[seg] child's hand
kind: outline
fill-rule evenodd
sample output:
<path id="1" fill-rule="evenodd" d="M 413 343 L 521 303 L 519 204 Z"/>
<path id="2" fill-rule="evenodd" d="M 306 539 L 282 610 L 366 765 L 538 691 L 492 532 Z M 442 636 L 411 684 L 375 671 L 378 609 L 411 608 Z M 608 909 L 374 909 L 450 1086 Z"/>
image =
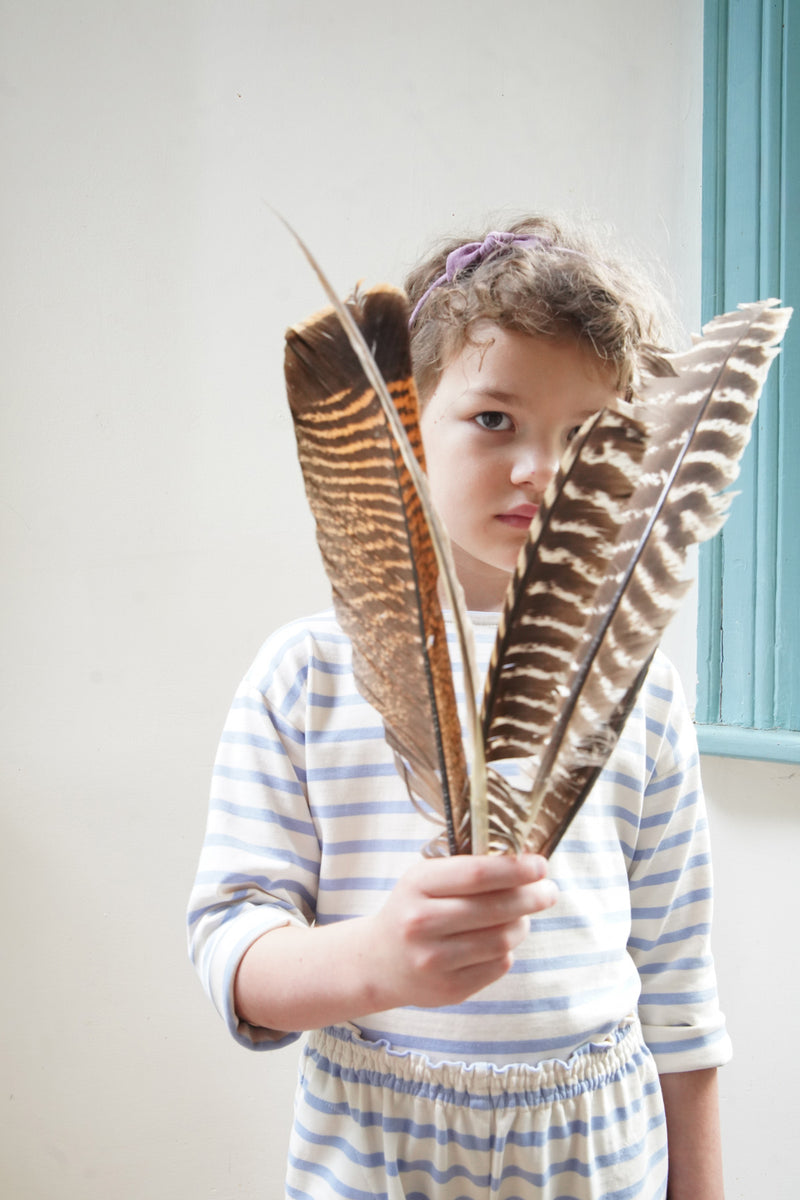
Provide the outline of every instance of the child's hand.
<path id="1" fill-rule="evenodd" d="M 363 920 L 361 966 L 372 975 L 380 1009 L 409 1005 L 434 1007 L 458 1003 L 509 971 L 513 961 L 513 952 L 528 933 L 530 915 L 552 906 L 558 894 L 555 884 L 545 878 L 547 863 L 541 856 L 464 856 L 419 861 L 402 876 L 381 912 Z"/>
<path id="2" fill-rule="evenodd" d="M 546 860 L 533 856 L 460 856 L 417 861 L 401 878 L 384 906 L 377 914 L 310 928 L 287 925 L 260 936 L 244 954 L 235 979 L 234 996 L 236 1015 L 254 1025 L 285 1032 L 319 1028 L 390 1008 L 411 1005 L 435 1007 L 458 1003 L 509 971 L 514 951 L 528 931 L 529 916 L 552 905 L 558 890 L 545 876 Z"/>

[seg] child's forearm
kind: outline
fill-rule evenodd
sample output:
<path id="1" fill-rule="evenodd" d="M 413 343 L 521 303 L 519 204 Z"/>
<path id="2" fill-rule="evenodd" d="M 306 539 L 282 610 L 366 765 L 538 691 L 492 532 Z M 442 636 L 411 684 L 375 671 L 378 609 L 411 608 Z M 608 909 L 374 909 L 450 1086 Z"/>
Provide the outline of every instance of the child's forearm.
<path id="1" fill-rule="evenodd" d="M 319 1028 L 381 1009 L 382 1004 L 369 972 L 364 969 L 363 919 L 359 919 L 311 929 L 288 926 L 276 929 L 259 938 L 245 954 L 236 977 L 234 999 L 237 1015 L 252 1025 L 289 1032 Z"/>
<path id="2" fill-rule="evenodd" d="M 313 928 L 282 927 L 265 934 L 247 950 L 236 975 L 234 1001 L 238 1018 L 260 1027 L 289 1032 L 318 1028 L 390 1008 L 412 1004 L 428 1008 L 459 1002 L 504 974 L 512 965 L 513 951 L 527 934 L 530 915 L 552 905 L 558 892 L 544 876 L 547 864 L 537 856 L 463 857 L 419 861 L 402 877 L 382 909 L 374 915 Z"/>
<path id="3" fill-rule="evenodd" d="M 710 1069 L 661 1075 L 661 1083 L 667 1121 L 669 1152 L 668 1200 L 724 1200 L 720 1128 L 716 1069 Z"/>

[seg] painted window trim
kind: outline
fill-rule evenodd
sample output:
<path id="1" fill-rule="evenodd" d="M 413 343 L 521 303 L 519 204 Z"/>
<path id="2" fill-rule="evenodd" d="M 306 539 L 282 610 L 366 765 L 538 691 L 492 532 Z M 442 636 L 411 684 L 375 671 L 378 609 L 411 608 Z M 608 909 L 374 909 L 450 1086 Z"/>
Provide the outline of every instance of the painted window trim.
<path id="1" fill-rule="evenodd" d="M 753 437 L 744 459 L 737 497 L 725 530 L 700 553 L 697 728 L 702 753 L 800 762 L 800 311 L 790 325 L 781 356 L 771 370 Z M 795 227 L 800 201 L 800 0 L 706 0 L 704 43 L 703 280 L 703 321 L 744 301 L 775 296 L 797 308 L 800 297 L 800 234 Z"/>

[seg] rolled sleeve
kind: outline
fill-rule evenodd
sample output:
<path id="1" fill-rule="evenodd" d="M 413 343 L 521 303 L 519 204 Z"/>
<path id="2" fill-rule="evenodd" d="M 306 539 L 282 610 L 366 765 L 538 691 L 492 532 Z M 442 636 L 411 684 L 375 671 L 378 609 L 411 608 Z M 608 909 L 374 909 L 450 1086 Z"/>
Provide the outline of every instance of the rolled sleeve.
<path id="1" fill-rule="evenodd" d="M 205 836 L 189 904 L 188 932 L 190 956 L 204 987 L 235 1040 L 250 1048 L 267 1049 L 288 1044 L 300 1035 L 254 1027 L 237 1019 L 233 999 L 236 972 L 247 949 L 264 934 L 286 925 L 308 926 L 314 922 L 320 869 L 320 842 L 309 810 L 305 784 L 303 710 L 305 672 L 300 654 L 294 656 L 286 645 L 275 648 L 268 643 L 236 694 L 221 738 L 214 769 Z"/>
<path id="2" fill-rule="evenodd" d="M 630 875 L 631 931 L 628 948 L 638 970 L 641 983 L 639 1014 L 646 1041 L 660 1072 L 668 1073 L 720 1066 L 731 1057 L 731 1046 L 717 996 L 717 986 L 710 941 L 713 898 L 713 884 L 707 817 L 700 776 L 696 739 L 678 677 L 666 660 L 661 661 L 661 676 L 648 681 L 657 703 L 650 706 L 648 734 L 651 769 Z"/>

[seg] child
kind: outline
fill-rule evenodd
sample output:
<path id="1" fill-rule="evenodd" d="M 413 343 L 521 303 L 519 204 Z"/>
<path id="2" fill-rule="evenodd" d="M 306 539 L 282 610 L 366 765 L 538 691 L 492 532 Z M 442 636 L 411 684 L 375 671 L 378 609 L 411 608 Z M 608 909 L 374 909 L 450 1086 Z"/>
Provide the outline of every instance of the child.
<path id="1" fill-rule="evenodd" d="M 669 1134 L 669 1200 L 718 1200 L 722 1195 L 714 1069 L 730 1056 L 709 950 L 710 864 L 695 738 L 675 672 L 659 653 L 612 757 L 549 864 L 537 856 L 421 858 L 432 828 L 414 808 L 397 773 L 377 713 L 358 695 L 351 672 L 349 644 L 331 612 L 291 624 L 268 640 L 237 693 L 220 745 L 203 854 L 190 908 L 190 942 L 198 973 L 236 1040 L 254 1049 L 275 1049 L 310 1031 L 302 1063 L 285 1189 L 291 1200 L 598 1198 L 666 1197 Z M 659 329 L 648 291 L 585 238 L 543 219 L 531 218 L 471 243 L 451 242 L 410 275 L 412 353 L 422 407 L 421 425 L 433 498 L 446 524 L 475 630 L 479 666 L 486 668 L 510 571 L 565 444 L 588 414 L 629 395 Z M 450 637 L 458 686 L 459 655 Z"/>

